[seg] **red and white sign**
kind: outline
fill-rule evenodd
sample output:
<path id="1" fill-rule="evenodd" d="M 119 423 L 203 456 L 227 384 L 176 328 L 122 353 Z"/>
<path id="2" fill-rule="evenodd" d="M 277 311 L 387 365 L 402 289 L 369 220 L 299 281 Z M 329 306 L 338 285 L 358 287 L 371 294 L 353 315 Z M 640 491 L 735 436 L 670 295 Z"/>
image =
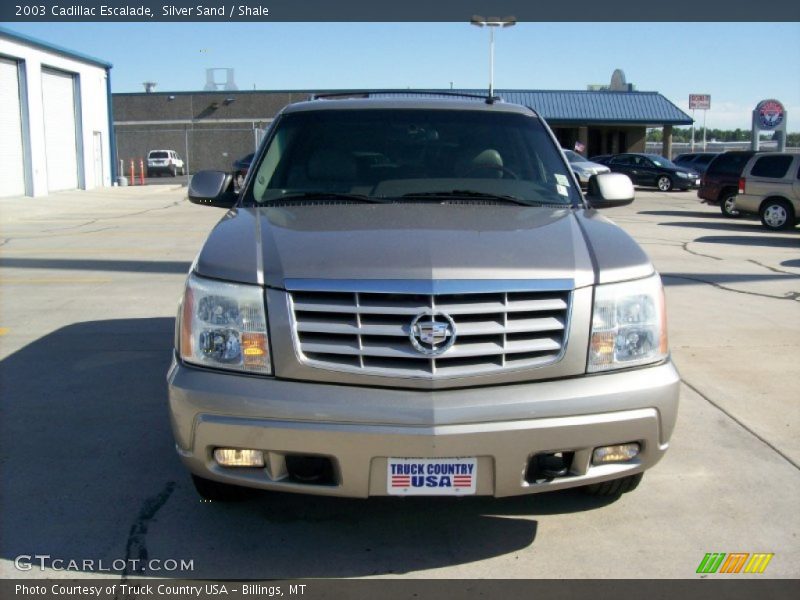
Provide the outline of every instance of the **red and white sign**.
<path id="1" fill-rule="evenodd" d="M 710 95 L 706 94 L 689 94 L 689 110 L 710 110 L 711 99 Z"/>
<path id="2" fill-rule="evenodd" d="M 476 493 L 477 477 L 477 459 L 473 457 L 467 458 L 387 458 L 387 494 L 392 495 L 469 495 Z"/>
<path id="3" fill-rule="evenodd" d="M 768 99 L 760 102 L 755 109 L 758 120 L 759 127 L 763 130 L 771 130 L 776 128 L 783 123 L 785 114 L 785 109 L 781 102 L 773 99 Z"/>

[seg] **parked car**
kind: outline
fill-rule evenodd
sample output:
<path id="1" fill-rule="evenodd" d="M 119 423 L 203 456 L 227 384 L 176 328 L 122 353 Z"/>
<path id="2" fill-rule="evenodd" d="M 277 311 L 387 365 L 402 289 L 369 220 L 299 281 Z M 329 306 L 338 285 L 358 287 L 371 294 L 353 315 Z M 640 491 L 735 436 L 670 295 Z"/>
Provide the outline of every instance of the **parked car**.
<path id="1" fill-rule="evenodd" d="M 607 165 L 611 171 L 625 174 L 632 180 L 635 185 L 656 187 L 660 190 L 666 192 L 674 189 L 685 190 L 699 186 L 700 181 L 699 174 L 692 170 L 678 167 L 669 160 L 659 155 L 654 154 L 625 153 L 598 160 L 603 164 Z"/>
<path id="2" fill-rule="evenodd" d="M 678 155 L 671 161 L 676 165 L 683 168 L 692 170 L 702 175 L 705 171 L 712 160 L 721 153 L 714 152 L 700 152 L 696 153 L 687 153 Z"/>
<path id="3" fill-rule="evenodd" d="M 148 177 L 152 177 L 158 175 L 168 174 L 174 177 L 178 175 L 185 175 L 185 166 L 184 162 L 176 152 L 172 150 L 152 150 L 148 152 L 146 172 Z"/>
<path id="4" fill-rule="evenodd" d="M 735 207 L 739 186 L 739 179 L 746 164 L 754 155 L 755 151 L 728 151 L 721 154 L 712 160 L 702 177 L 700 186 L 698 190 L 698 196 L 705 203 L 712 205 L 719 205 L 723 216 L 730 218 L 737 218 L 739 214 Z"/>
<path id="5" fill-rule="evenodd" d="M 228 209 L 193 262 L 177 320 L 176 346 L 168 376 L 170 414 L 177 451 L 202 497 L 227 500 L 243 487 L 348 497 L 391 495 L 512 496 L 587 485 L 589 493 L 614 496 L 631 489 L 666 452 L 676 419 L 680 379 L 669 355 L 662 283 L 647 255 L 627 233 L 591 209 L 630 204 L 635 192 L 629 178 L 611 172 L 593 177 L 585 197 L 576 185 L 552 131 L 531 108 L 493 100 L 393 98 L 314 100 L 290 105 L 280 111 L 255 157 L 242 192 L 234 193 L 231 173 L 204 171 L 193 176 L 188 193 L 192 202 Z"/>
<path id="6" fill-rule="evenodd" d="M 589 178 L 593 175 L 610 172 L 610 169 L 604 165 L 592 162 L 578 153 L 572 150 L 564 149 L 563 151 L 569 163 L 569 165 L 583 187 L 588 185 Z"/>
<path id="7" fill-rule="evenodd" d="M 247 173 L 255 153 L 251 153 L 236 160 L 232 163 L 234 175 L 234 180 L 237 187 L 241 187 L 247 174 Z"/>
<path id="8" fill-rule="evenodd" d="M 758 214 L 764 227 L 773 230 L 792 229 L 797 223 L 800 216 L 800 154 L 788 153 L 766 153 L 751 157 L 744 169 L 738 185 L 739 193 L 735 202 L 735 208 L 741 212 Z"/>

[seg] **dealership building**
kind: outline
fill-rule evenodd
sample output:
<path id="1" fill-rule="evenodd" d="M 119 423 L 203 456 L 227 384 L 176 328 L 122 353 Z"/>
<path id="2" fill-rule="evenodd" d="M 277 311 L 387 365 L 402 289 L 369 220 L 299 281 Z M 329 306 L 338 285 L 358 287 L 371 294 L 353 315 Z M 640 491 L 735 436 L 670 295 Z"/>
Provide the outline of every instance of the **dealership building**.
<path id="1" fill-rule="evenodd" d="M 191 92 L 150 92 L 113 94 L 113 101 L 118 157 L 127 166 L 133 161 L 135 167 L 151 148 L 176 150 L 187 163 L 190 172 L 206 169 L 230 170 L 232 161 L 254 151 L 266 128 L 281 109 L 288 104 L 328 93 L 353 97 L 382 96 L 416 96 L 420 93 L 409 90 L 316 90 L 261 91 L 216 90 Z M 635 91 L 629 86 L 622 90 L 578 91 L 529 90 L 495 90 L 496 94 L 506 101 L 529 106 L 546 119 L 564 148 L 582 147 L 586 156 L 624 152 L 645 152 L 646 128 L 664 128 L 664 156 L 671 156 L 672 127 L 691 125 L 693 119 L 659 93 Z M 485 94 L 485 90 L 447 90 L 448 93 Z M 444 90 L 425 90 L 427 96 Z"/>
<path id="2" fill-rule="evenodd" d="M 110 76 L 111 64 L 0 28 L 0 156 L 0 197 L 17 196 L 42 196 L 56 191 L 93 188 L 112 185 L 113 177 L 113 132 L 111 111 Z"/>

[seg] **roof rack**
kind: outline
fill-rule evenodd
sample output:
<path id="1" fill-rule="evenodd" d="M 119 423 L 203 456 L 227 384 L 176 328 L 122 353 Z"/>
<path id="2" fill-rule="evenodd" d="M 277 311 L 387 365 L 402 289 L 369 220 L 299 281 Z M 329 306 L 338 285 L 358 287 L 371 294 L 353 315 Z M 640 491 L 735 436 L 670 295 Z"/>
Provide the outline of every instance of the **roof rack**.
<path id="1" fill-rule="evenodd" d="M 407 89 L 405 90 L 358 90 L 316 94 L 316 93 L 310 95 L 310 100 L 345 98 L 368 98 L 372 95 L 402 95 L 439 96 L 467 98 L 482 100 L 488 104 L 492 104 L 503 101 L 502 97 L 495 95 L 491 96 L 485 95 L 451 91 L 447 90 L 438 91 L 434 90 L 421 90 Z"/>

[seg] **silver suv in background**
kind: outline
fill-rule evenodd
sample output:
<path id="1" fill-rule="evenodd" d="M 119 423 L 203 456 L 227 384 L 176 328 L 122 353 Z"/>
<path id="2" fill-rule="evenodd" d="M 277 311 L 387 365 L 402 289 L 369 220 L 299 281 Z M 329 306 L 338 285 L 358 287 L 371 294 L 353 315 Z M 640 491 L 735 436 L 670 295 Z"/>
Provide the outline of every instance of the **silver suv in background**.
<path id="1" fill-rule="evenodd" d="M 228 208 L 194 261 L 178 313 L 174 357 L 168 376 L 170 410 L 177 451 L 201 495 L 214 499 L 233 498 L 246 488 L 352 497 L 426 495 L 430 496 L 519 495 L 582 486 L 591 493 L 614 496 L 631 489 L 666 452 L 677 416 L 679 377 L 669 355 L 663 287 L 651 262 L 634 240 L 595 209 L 631 203 L 634 192 L 628 177 L 612 173 L 591 177 L 587 196 L 582 195 L 548 125 L 531 109 L 490 98 L 314 99 L 288 106 L 276 117 L 237 194 L 230 173 L 208 170 L 194 175 L 188 191 L 191 202 Z"/>
<path id="2" fill-rule="evenodd" d="M 609 173 L 610 169 L 606 166 L 598 163 L 592 162 L 588 159 L 580 154 L 572 150 L 564 149 L 563 151 L 566 157 L 570 167 L 578 180 L 581 186 L 587 186 L 590 178 L 594 175 L 605 173 Z"/>
<path id="3" fill-rule="evenodd" d="M 184 161 L 180 157 L 174 150 L 152 150 L 148 152 L 147 163 L 147 178 L 157 175 L 167 174 L 173 177 L 186 174 Z"/>
<path id="4" fill-rule="evenodd" d="M 773 230 L 792 229 L 800 218 L 800 154 L 782 153 L 767 153 L 754 155 L 746 164 L 739 181 L 739 192 L 735 202 L 735 209 L 741 212 L 758 214 L 764 227 Z"/>

